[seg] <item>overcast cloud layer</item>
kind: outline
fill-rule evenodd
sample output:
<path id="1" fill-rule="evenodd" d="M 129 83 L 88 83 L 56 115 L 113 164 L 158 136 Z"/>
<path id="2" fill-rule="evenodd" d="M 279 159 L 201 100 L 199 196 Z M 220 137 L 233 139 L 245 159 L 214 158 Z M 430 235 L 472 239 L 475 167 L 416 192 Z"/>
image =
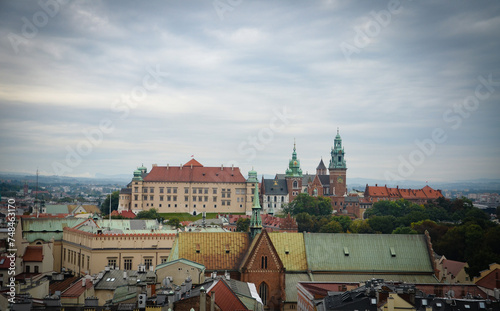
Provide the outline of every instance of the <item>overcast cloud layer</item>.
<path id="1" fill-rule="evenodd" d="M 500 3 L 495 1 L 400 1 L 256 1 L 252 0 L 182 1 L 39 1 L 1 1 L 0 6 L 0 82 L 1 128 L 0 171 L 52 174 L 71 176 L 93 176 L 97 174 L 131 174 L 139 165 L 177 165 L 189 161 L 192 156 L 206 166 L 238 165 L 245 175 L 253 167 L 261 174 L 285 173 L 295 140 L 303 171 L 313 173 L 321 158 L 328 164 L 333 140 L 339 127 L 345 149 L 349 177 L 446 181 L 481 178 L 500 178 L 500 106 Z"/>

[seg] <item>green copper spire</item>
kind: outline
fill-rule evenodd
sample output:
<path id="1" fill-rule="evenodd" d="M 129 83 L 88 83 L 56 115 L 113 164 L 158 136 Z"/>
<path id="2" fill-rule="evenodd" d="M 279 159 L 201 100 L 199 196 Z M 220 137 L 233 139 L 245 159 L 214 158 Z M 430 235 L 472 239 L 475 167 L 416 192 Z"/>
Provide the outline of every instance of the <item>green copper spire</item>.
<path id="1" fill-rule="evenodd" d="M 292 159 L 289 162 L 289 166 L 287 170 L 286 171 L 286 177 L 302 177 L 302 171 L 300 167 L 300 161 L 297 157 L 296 148 L 296 144 L 294 140 L 294 146 L 292 155 Z"/>
<path id="2" fill-rule="evenodd" d="M 259 199 L 258 184 L 256 184 L 255 187 L 254 193 L 254 197 L 252 209 L 252 213 L 250 225 L 250 233 L 252 238 L 262 231 L 262 222 L 260 214 L 261 210 Z"/>
<path id="3" fill-rule="evenodd" d="M 135 170 L 133 174 L 134 176 L 132 180 L 135 181 L 141 181 L 143 180 L 141 172 L 138 168 L 137 170 Z"/>
<path id="4" fill-rule="evenodd" d="M 257 173 L 253 168 L 252 166 L 252 170 L 248 172 L 248 180 L 247 178 L 246 182 L 251 183 L 257 183 L 259 182 L 257 177 Z"/>
<path id="5" fill-rule="evenodd" d="M 331 159 L 329 165 L 329 169 L 342 168 L 346 168 L 346 163 L 344 157 L 345 155 L 344 150 L 342 146 L 342 140 L 339 133 L 339 129 L 337 127 L 337 134 L 334 140 L 334 146 L 331 151 Z"/>

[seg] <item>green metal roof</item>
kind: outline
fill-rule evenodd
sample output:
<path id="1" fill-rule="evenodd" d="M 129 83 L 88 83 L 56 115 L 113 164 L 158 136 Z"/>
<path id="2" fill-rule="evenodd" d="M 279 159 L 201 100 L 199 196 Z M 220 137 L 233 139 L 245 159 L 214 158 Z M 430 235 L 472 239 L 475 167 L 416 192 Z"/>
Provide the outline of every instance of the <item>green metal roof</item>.
<path id="1" fill-rule="evenodd" d="M 22 221 L 22 226 L 23 232 L 29 231 L 36 232 L 51 232 L 58 231 L 62 232 L 64 227 L 73 227 L 80 223 L 82 223 L 84 220 L 80 218 L 23 218 Z"/>
<path id="2" fill-rule="evenodd" d="M 411 274 L 413 275 L 397 274 L 350 274 L 314 273 L 312 276 L 312 281 L 317 282 L 354 282 L 363 283 L 374 278 L 379 279 L 383 279 L 388 282 L 392 281 L 396 282 L 417 283 L 438 283 L 438 280 L 432 275 L 419 275 Z"/>
<path id="3" fill-rule="evenodd" d="M 285 301 L 288 302 L 297 302 L 297 287 L 298 282 L 307 282 L 311 281 L 311 280 L 307 273 L 286 273 L 285 276 L 285 291 L 286 297 Z"/>
<path id="4" fill-rule="evenodd" d="M 47 214 L 65 214 L 69 213 L 67 205 L 46 205 L 45 208 Z"/>
<path id="5" fill-rule="evenodd" d="M 179 237 L 178 234 L 173 243 L 173 245 L 169 255 L 167 259 L 167 262 L 170 262 L 179 259 Z"/>
<path id="6" fill-rule="evenodd" d="M 308 267 L 312 271 L 373 272 L 392 273 L 396 272 L 411 273 L 434 273 L 430 259 L 424 235 L 399 235 L 377 234 L 338 234 L 316 233 L 305 233 L 304 238 Z"/>

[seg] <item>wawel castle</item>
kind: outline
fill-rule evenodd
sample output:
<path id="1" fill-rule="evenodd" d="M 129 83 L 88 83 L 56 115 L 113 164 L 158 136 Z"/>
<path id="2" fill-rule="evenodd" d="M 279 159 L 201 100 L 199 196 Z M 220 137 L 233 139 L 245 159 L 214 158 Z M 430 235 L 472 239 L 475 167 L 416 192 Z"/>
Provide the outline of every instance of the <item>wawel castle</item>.
<path id="1" fill-rule="evenodd" d="M 281 212 L 284 204 L 291 202 L 299 193 L 307 193 L 313 196 L 322 196 L 330 198 L 334 212 L 361 219 L 365 210 L 378 200 L 390 200 L 405 199 L 419 204 L 442 197 L 441 191 L 432 189 L 428 186 L 421 189 L 405 189 L 366 185 L 365 193 L 347 192 L 347 168 L 344 149 L 338 129 L 330 153 L 331 157 L 327 168 L 321 158 L 315 174 L 303 174 L 297 154 L 295 143 L 285 174 L 276 174 L 274 178 L 258 180 L 256 171 L 250 171 L 246 180 L 238 167 L 206 167 L 194 159 L 181 166 L 159 166 L 154 163 L 150 172 L 143 166 L 134 171 L 132 180 L 127 187 L 121 190 L 118 210 L 137 212 L 154 208 L 161 213 L 189 213 L 195 215 L 201 212 L 220 213 L 244 213 L 250 216 L 254 198 L 252 189 L 258 184 L 260 189 L 260 199 L 264 214 L 276 214 Z"/>

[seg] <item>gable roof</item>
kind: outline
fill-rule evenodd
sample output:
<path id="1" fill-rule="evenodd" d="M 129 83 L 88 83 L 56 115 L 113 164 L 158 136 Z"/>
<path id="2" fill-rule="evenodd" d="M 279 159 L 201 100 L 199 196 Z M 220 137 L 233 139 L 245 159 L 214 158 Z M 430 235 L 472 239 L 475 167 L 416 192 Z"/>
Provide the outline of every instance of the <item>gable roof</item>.
<path id="1" fill-rule="evenodd" d="M 467 264 L 466 262 L 462 262 L 445 259 L 442 261 L 443 268 L 446 268 L 448 273 L 449 273 L 454 277 L 456 277 L 458 274 Z"/>
<path id="2" fill-rule="evenodd" d="M 244 256 L 248 249 L 250 242 L 248 233 L 239 232 L 184 232 L 178 234 L 173 246 L 171 254 L 168 259 L 169 262 L 177 259 L 182 258 L 204 265 L 207 270 L 237 270 Z"/>
<path id="3" fill-rule="evenodd" d="M 227 310 L 248 310 L 247 308 L 230 287 L 223 279 L 219 279 L 217 283 L 211 286 L 207 291 L 207 295 L 210 296 L 213 291 L 215 294 L 215 302 L 220 309 L 224 311 Z"/>
<path id="4" fill-rule="evenodd" d="M 25 252 L 23 256 L 23 261 L 26 262 L 42 262 L 43 260 L 43 246 L 28 246 L 25 251 Z"/>
<path id="5" fill-rule="evenodd" d="M 290 271 L 306 271 L 307 269 L 306 249 L 305 248 L 304 237 L 302 233 L 292 233 L 289 232 L 285 233 L 269 233 L 269 236 L 279 257 L 283 264 L 287 272 Z"/>
<path id="6" fill-rule="evenodd" d="M 242 261 L 239 269 L 246 268 L 251 268 L 251 266 L 255 261 L 256 254 L 259 247 L 268 247 L 271 254 L 276 254 L 277 252 L 274 246 L 272 241 L 270 240 L 269 235 L 264 229 L 262 232 L 255 236 Z M 275 257 L 274 255 L 269 258 L 271 262 L 274 261 L 278 270 L 282 270 L 283 264 L 279 257 Z M 258 259 L 257 261 L 259 264 L 260 262 Z"/>
<path id="7" fill-rule="evenodd" d="M 316 233 L 305 233 L 304 238 L 307 261 L 309 270 L 314 271 L 369 272 L 386 273 L 402 272 L 409 273 L 434 273 L 433 266 L 428 252 L 427 243 L 424 235 L 401 235 L 367 234 L 338 234 Z"/>
<path id="8" fill-rule="evenodd" d="M 235 182 L 242 183 L 246 182 L 246 180 L 241 173 L 239 167 L 205 167 L 203 166 L 193 159 L 185 165 L 181 167 L 169 166 L 154 166 L 147 176 L 143 177 L 145 182 L 192 182 L 198 182 L 202 183 L 211 182 L 221 182 L 231 183 Z M 193 166 L 187 164 L 192 162 Z M 193 161 L 199 164 L 197 166 Z"/>
<path id="9" fill-rule="evenodd" d="M 192 159 L 182 166 L 185 167 L 192 167 L 190 166 L 197 167 L 203 167 L 203 165 L 193 158 L 194 159 Z"/>

